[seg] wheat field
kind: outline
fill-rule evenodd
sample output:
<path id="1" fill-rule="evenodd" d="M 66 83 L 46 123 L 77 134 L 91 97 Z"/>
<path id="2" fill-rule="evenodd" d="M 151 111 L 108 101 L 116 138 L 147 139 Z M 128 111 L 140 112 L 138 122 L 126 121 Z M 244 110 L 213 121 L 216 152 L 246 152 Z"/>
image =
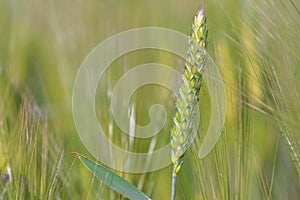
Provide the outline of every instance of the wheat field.
<path id="1" fill-rule="evenodd" d="M 112 190 L 85 168 L 71 152 L 79 152 L 94 160 L 96 160 L 83 144 L 78 135 L 72 112 L 72 93 L 77 72 L 84 59 L 95 46 L 114 34 L 134 28 L 147 27 L 161 27 L 175 30 L 188 35 L 192 20 L 202 2 L 193 0 L 181 1 L 136 0 L 114 1 L 103 0 L 97 1 L 66 0 L 42 1 L 0 0 L 0 195 L 1 199 L 127 199 L 120 194 Z M 209 125 L 211 103 L 208 89 L 205 80 L 199 93 L 200 124 L 195 140 L 185 153 L 184 162 L 177 176 L 176 191 L 176 199 L 300 199 L 300 193 L 300 40 L 300 2 L 295 0 L 227 0 L 206 0 L 204 4 L 208 29 L 207 50 L 221 72 L 226 92 L 226 117 L 221 136 L 211 152 L 203 160 L 199 156 L 199 151 Z M 154 104 L 160 104 L 165 108 L 168 118 L 158 137 L 146 139 L 133 139 L 123 133 L 114 119 L 111 110 L 111 94 L 120 77 L 138 65 L 146 63 L 162 63 L 183 73 L 184 67 L 184 60 L 173 54 L 162 50 L 144 49 L 128 53 L 113 61 L 98 85 L 95 100 L 96 114 L 100 123 L 110 140 L 120 148 L 135 152 L 148 152 L 152 143 L 156 143 L 154 149 L 159 149 L 170 141 L 170 131 L 175 108 L 176 97 L 168 90 L 160 86 L 146 85 L 136 90 L 130 99 L 130 109 L 134 111 L 134 119 L 137 124 L 144 126 L 149 123 L 148 109 Z M 171 199 L 172 164 L 159 170 L 146 173 L 130 173 L 112 170 L 117 174 L 130 182 L 152 199 Z M 156 74 L 164 79 L 165 74 Z M 110 159 L 117 159 L 112 154 Z"/>

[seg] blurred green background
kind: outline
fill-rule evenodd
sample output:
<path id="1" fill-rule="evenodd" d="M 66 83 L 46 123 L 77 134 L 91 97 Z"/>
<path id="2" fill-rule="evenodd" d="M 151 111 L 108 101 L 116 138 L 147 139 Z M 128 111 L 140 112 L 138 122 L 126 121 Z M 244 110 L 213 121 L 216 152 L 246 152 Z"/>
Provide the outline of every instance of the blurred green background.
<path id="1" fill-rule="evenodd" d="M 11 176 L 9 181 L 2 181 L 0 185 L 0 199 L 122 199 L 121 195 L 113 192 L 94 177 L 70 152 L 76 151 L 93 158 L 81 143 L 76 131 L 72 114 L 72 91 L 76 73 L 87 54 L 102 41 L 112 35 L 128 29 L 150 26 L 168 28 L 188 34 L 192 19 L 202 2 L 189 0 L 185 1 L 171 0 L 159 1 L 155 0 L 91 1 L 40 1 L 0 0 L 0 175 L 7 173 Z M 199 130 L 199 137 L 186 156 L 183 168 L 179 175 L 177 190 L 177 199 L 300 199 L 299 179 L 300 109 L 299 101 L 300 91 L 300 36 L 300 1 L 284 0 L 249 1 L 243 0 L 212 0 L 204 2 L 209 32 L 208 51 L 214 59 L 221 71 L 226 85 L 227 103 L 226 123 L 221 138 L 212 152 L 203 161 L 198 158 L 197 150 L 203 138 L 210 119 L 210 107 L 209 94 L 205 86 L 200 94 L 201 126 Z M 142 152 L 151 141 L 137 141 L 130 145 L 129 138 L 122 133 L 113 120 L 110 109 L 110 93 L 120 76 L 138 64 L 153 62 L 166 64 L 182 71 L 184 62 L 168 52 L 154 50 L 140 50 L 121 57 L 114 62 L 99 85 L 96 99 L 97 113 L 101 124 L 108 129 L 111 125 L 113 134 L 109 137 L 120 147 Z M 165 106 L 169 116 L 167 126 L 162 131 L 158 146 L 167 143 L 169 139 L 169 128 L 174 107 L 174 96 L 164 88 L 146 86 L 139 89 L 131 99 L 131 105 L 135 107 L 137 124 L 146 125 L 149 121 L 147 113 L 151 104 L 159 103 Z M 116 172 L 131 182 L 153 199 L 169 199 L 171 191 L 171 166 L 158 171 L 142 174 L 131 174 Z"/>

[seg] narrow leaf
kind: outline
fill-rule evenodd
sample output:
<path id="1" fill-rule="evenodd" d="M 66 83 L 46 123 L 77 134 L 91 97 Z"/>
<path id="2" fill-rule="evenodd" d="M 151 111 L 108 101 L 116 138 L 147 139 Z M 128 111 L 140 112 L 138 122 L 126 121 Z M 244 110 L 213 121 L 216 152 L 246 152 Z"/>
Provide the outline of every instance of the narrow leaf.
<path id="1" fill-rule="evenodd" d="M 72 153 L 77 156 L 88 169 L 98 178 L 102 181 L 109 187 L 115 191 L 128 198 L 132 200 L 150 200 L 150 198 L 145 195 L 145 194 L 135 187 L 135 186 L 105 167 L 87 158 L 76 152 Z"/>

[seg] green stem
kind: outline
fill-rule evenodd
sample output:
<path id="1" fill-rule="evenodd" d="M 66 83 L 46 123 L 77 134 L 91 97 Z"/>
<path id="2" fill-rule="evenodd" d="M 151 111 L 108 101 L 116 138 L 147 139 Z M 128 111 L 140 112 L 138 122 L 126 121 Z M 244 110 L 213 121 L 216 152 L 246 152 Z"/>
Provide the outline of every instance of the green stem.
<path id="1" fill-rule="evenodd" d="M 176 184 L 177 172 L 176 172 L 178 167 L 178 163 L 177 162 L 173 165 L 172 176 L 172 187 L 171 200 L 174 200 L 175 199 L 176 189 Z"/>

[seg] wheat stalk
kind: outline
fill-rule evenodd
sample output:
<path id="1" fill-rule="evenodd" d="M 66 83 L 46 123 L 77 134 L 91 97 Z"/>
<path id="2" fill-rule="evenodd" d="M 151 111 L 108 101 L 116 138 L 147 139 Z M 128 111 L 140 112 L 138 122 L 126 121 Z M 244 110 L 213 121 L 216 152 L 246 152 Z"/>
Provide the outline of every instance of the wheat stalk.
<path id="1" fill-rule="evenodd" d="M 171 130 L 171 136 L 172 158 L 173 165 L 172 180 L 172 195 L 171 199 L 174 199 L 175 195 L 176 177 L 182 163 L 182 159 L 188 147 L 189 143 L 189 137 L 192 133 L 195 121 L 196 106 L 199 100 L 199 92 L 201 87 L 202 77 L 201 73 L 203 69 L 205 61 L 205 53 L 206 41 L 208 32 L 206 24 L 206 18 L 203 7 L 201 7 L 193 19 L 190 35 L 188 42 L 187 59 L 185 63 L 184 74 L 183 72 L 181 83 L 175 107 L 175 114 L 173 120 L 173 124 Z"/>

